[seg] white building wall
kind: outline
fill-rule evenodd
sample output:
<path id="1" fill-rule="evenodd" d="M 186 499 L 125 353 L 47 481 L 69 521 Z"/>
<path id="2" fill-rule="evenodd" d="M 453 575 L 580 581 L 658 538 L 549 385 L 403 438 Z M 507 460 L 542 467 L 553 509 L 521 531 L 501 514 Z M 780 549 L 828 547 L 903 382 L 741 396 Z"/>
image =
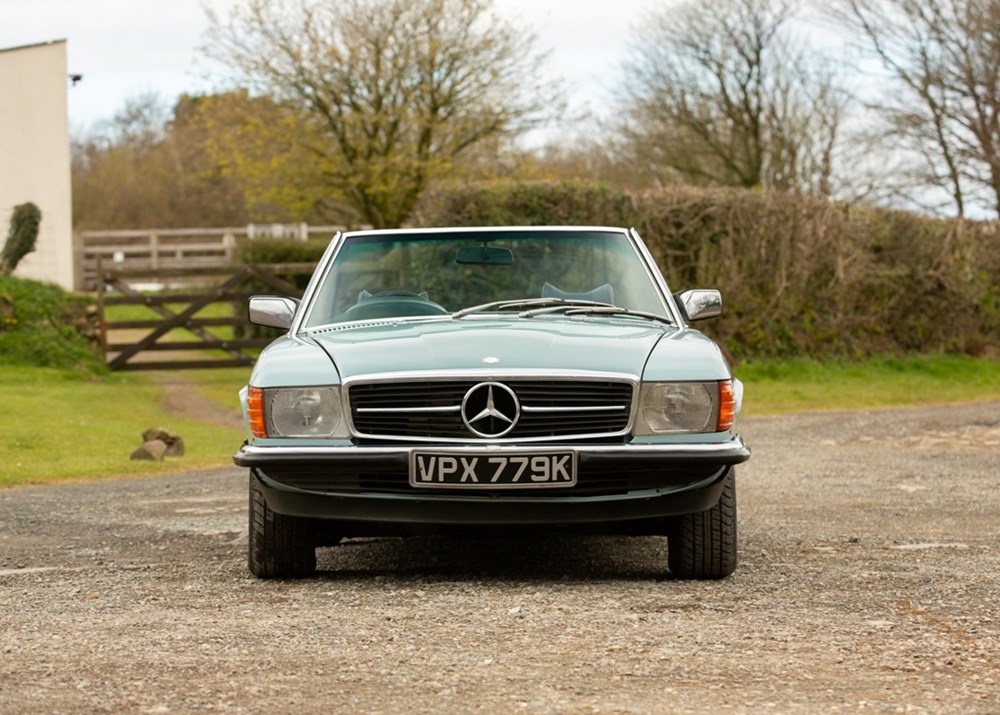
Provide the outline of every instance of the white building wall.
<path id="1" fill-rule="evenodd" d="M 21 261 L 14 275 L 56 283 L 67 289 L 73 289 L 74 274 L 69 137 L 68 133 L 66 41 L 60 40 L 43 44 L 0 50 L 0 246 L 7 238 L 12 210 L 16 205 L 31 201 L 39 207 L 42 217 L 36 250 Z"/>

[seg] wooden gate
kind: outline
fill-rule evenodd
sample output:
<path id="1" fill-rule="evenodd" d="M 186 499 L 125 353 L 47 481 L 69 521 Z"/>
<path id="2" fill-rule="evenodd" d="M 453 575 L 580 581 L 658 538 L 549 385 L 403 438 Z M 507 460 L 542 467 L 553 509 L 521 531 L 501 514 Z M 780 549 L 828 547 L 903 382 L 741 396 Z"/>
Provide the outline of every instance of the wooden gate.
<path id="1" fill-rule="evenodd" d="M 97 299 L 101 328 L 101 343 L 107 365 L 113 370 L 166 370 L 244 366 L 252 366 L 260 349 L 268 344 L 278 333 L 265 337 L 256 336 L 246 317 L 246 304 L 251 295 L 268 293 L 300 298 L 302 293 L 294 278 L 311 275 L 316 265 L 309 263 L 250 265 L 216 268 L 195 267 L 153 271 L 106 268 L 98 261 Z M 144 306 L 143 313 L 156 315 L 148 317 L 120 317 L 122 312 L 136 312 L 116 306 Z"/>

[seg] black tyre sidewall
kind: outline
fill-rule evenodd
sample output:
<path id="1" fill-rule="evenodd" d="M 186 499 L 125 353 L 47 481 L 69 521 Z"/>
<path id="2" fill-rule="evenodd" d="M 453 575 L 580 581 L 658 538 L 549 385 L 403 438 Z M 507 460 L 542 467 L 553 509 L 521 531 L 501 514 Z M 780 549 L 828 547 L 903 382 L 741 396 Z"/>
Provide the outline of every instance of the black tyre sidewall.
<path id="1" fill-rule="evenodd" d="M 668 536 L 668 567 L 676 578 L 691 579 L 720 579 L 729 576 L 737 567 L 737 518 L 735 468 L 729 467 L 718 503 L 706 511 L 684 515 L 675 519 Z"/>

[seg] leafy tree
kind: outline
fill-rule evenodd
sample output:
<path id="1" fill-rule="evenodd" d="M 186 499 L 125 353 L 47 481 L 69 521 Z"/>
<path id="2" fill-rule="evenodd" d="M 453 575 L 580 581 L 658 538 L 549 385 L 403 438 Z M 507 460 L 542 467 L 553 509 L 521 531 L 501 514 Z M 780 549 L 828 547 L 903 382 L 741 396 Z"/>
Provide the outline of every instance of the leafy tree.
<path id="1" fill-rule="evenodd" d="M 233 208 L 238 207 L 238 215 L 222 223 L 316 221 L 342 214 L 335 201 L 322 187 L 323 163 L 305 148 L 302 138 L 308 136 L 311 128 L 302 122 L 298 113 L 263 96 L 251 96 L 245 89 L 230 92 L 200 96 L 182 96 L 174 109 L 174 117 L 169 127 L 169 137 L 177 152 L 184 152 L 189 181 L 201 196 L 217 197 L 224 192 Z M 211 219 L 211 225 L 221 225 L 220 217 Z M 213 215 L 206 205 L 202 215 Z"/>
<path id="2" fill-rule="evenodd" d="M 131 97 L 111 119 L 96 126 L 89 136 L 74 140 L 72 164 L 74 219 L 76 229 L 147 228 L 242 225 L 253 222 L 317 221 L 323 219 L 330 199 L 319 191 L 321 167 L 296 139 L 306 131 L 296 114 L 264 97 L 252 97 L 245 91 L 201 96 L 181 96 L 171 111 L 156 94 Z"/>
<path id="3" fill-rule="evenodd" d="M 432 179 L 445 175 L 465 152 L 491 138 L 520 131 L 540 120 L 559 103 L 558 87 L 539 81 L 544 56 L 536 51 L 536 35 L 496 15 L 489 0 L 244 0 L 224 20 L 210 13 L 211 27 L 204 53 L 239 71 L 252 86 L 284 106 L 295 106 L 308 129 L 300 138 L 322 167 L 323 186 L 329 195 L 351 210 L 351 219 L 378 227 L 398 226 L 407 218 Z"/>

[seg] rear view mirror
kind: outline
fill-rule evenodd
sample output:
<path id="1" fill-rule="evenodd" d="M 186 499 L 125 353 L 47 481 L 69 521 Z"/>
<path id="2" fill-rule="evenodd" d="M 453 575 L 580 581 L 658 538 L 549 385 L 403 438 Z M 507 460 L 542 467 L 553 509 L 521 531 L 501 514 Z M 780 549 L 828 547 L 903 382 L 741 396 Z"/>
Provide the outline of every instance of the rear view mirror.
<path id="1" fill-rule="evenodd" d="M 460 247 L 456 253 L 455 259 L 458 264 L 471 265 L 514 265 L 514 256 L 511 250 L 506 248 L 483 246 Z"/>

